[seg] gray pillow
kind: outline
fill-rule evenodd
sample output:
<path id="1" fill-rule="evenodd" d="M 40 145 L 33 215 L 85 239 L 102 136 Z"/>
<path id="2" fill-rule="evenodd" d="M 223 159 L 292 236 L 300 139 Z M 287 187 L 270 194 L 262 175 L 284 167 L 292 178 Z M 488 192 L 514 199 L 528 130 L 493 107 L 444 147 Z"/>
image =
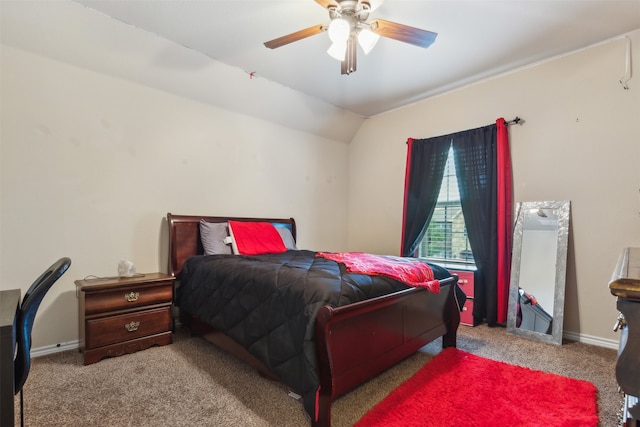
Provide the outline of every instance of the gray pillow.
<path id="1" fill-rule="evenodd" d="M 232 254 L 231 246 L 225 243 L 224 240 L 229 236 L 228 229 L 228 222 L 214 223 L 207 222 L 203 218 L 200 222 L 200 229 L 201 239 L 204 249 L 205 255 L 224 254 Z"/>
<path id="2" fill-rule="evenodd" d="M 297 250 L 296 244 L 291 232 L 288 228 L 284 227 L 276 227 L 276 229 L 279 233 L 282 239 L 285 246 L 288 250 Z"/>

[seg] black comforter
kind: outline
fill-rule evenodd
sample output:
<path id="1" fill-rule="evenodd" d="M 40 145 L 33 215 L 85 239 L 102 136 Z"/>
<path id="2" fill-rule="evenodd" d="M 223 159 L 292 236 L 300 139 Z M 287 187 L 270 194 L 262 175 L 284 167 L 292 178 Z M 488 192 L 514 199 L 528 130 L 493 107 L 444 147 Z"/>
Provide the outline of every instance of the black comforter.
<path id="1" fill-rule="evenodd" d="M 297 250 L 278 254 L 254 256 L 220 255 L 191 257 L 185 264 L 180 279 L 177 298 L 177 303 L 183 312 L 189 313 L 228 335 L 260 360 L 287 385 L 304 397 L 305 409 L 313 415 L 316 388 L 319 383 L 317 370 L 314 321 L 318 310 L 325 304 L 341 306 L 408 288 L 404 284 L 385 277 L 346 273 L 344 265 L 316 256 L 313 251 Z M 448 272 L 440 267 L 432 265 L 436 278 L 441 279 L 451 276 Z"/>

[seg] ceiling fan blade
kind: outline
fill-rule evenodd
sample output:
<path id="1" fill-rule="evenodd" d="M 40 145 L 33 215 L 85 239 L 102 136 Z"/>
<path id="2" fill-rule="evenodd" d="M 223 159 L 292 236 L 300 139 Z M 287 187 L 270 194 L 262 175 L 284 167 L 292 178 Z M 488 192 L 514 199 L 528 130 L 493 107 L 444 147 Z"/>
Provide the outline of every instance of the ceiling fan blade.
<path id="1" fill-rule="evenodd" d="M 293 42 L 309 37 L 322 32 L 326 30 L 326 26 L 322 25 L 316 25 L 284 36 L 283 36 L 264 43 L 265 46 L 269 48 L 274 49 Z"/>
<path id="2" fill-rule="evenodd" d="M 338 3 L 334 0 L 315 0 L 316 2 L 326 9 L 327 8 L 330 6 L 334 6 L 337 7 L 338 5 Z"/>
<path id="3" fill-rule="evenodd" d="M 381 36 L 393 39 L 425 48 L 429 47 L 435 40 L 437 36 L 437 33 L 412 27 L 405 25 L 380 19 L 371 20 L 371 30 L 375 33 Z"/>

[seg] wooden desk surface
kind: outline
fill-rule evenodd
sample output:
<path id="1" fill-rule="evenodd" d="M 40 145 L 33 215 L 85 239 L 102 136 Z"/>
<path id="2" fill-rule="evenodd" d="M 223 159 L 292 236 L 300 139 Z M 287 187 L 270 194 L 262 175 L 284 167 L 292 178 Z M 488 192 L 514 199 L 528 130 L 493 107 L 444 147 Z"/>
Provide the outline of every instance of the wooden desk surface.
<path id="1" fill-rule="evenodd" d="M 14 360 L 16 336 L 16 312 L 19 307 L 21 292 L 19 289 L 0 291 L 0 426 L 14 426 Z"/>
<path id="2" fill-rule="evenodd" d="M 619 256 L 617 265 L 613 273 L 609 286 L 611 293 L 616 296 L 623 298 L 636 299 L 640 299 L 640 248 L 625 248 Z"/>

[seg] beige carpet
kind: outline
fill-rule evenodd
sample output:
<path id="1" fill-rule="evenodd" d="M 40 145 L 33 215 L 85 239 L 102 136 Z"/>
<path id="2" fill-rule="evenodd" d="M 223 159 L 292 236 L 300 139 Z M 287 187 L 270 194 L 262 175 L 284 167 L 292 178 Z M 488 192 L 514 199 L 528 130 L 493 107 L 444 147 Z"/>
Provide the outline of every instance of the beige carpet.
<path id="1" fill-rule="evenodd" d="M 34 426 L 307 426 L 311 423 L 300 402 L 288 396 L 285 388 L 260 376 L 249 367 L 201 339 L 180 330 L 174 336 L 174 345 L 155 348 L 86 366 L 82 365 L 82 356 L 76 351 L 69 351 L 35 359 L 25 387 L 25 425 Z M 536 369 L 590 381 L 597 386 L 599 411 L 602 427 L 617 426 L 622 397 L 618 392 L 615 380 L 616 351 L 568 341 L 561 347 L 535 342 L 507 334 L 504 328 L 492 328 L 482 325 L 475 328 L 460 326 L 458 348 L 474 354 Z M 441 349 L 441 341 L 437 340 L 405 361 L 337 400 L 332 408 L 332 425 L 336 427 L 351 425 L 402 382 L 411 376 Z M 16 397 L 16 421 L 19 426 L 19 402 Z"/>

